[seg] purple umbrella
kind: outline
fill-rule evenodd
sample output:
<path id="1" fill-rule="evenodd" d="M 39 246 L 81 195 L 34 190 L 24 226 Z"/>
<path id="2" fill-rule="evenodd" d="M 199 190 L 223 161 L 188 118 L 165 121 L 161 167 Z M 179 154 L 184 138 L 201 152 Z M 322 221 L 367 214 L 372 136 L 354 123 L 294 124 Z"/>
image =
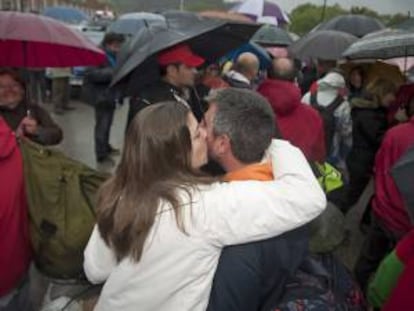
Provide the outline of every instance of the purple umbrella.
<path id="1" fill-rule="evenodd" d="M 277 25 L 281 25 L 286 24 L 290 22 L 288 17 L 280 8 L 277 4 L 269 1 L 261 0 L 248 0 L 244 2 L 237 5 L 231 9 L 231 11 L 243 14 L 251 18 L 255 21 L 259 23 L 263 23 Z"/>

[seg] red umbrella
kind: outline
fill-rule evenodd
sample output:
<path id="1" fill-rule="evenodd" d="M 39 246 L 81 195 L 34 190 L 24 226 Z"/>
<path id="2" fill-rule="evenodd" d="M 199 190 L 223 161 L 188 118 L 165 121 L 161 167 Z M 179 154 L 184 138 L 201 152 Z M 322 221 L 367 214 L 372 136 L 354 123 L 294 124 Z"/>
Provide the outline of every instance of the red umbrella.
<path id="1" fill-rule="evenodd" d="M 19 67 L 67 67 L 92 65 L 99 65 L 105 61 L 105 54 L 90 41 L 79 32 L 70 28 L 64 24 L 56 20 L 43 16 L 28 13 L 12 12 L 0 12 L 0 66 Z"/>

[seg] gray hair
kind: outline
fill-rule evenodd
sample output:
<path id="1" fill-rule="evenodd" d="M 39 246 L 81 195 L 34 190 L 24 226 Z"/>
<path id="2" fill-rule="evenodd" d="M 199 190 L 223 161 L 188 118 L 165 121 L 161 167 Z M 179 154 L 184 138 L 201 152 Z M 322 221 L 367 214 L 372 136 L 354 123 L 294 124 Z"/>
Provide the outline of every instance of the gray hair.
<path id="1" fill-rule="evenodd" d="M 272 65 L 269 70 L 268 75 L 270 79 L 280 80 L 285 81 L 294 82 L 297 76 L 297 72 L 294 61 L 292 59 L 286 58 L 280 58 L 273 60 Z"/>
<path id="2" fill-rule="evenodd" d="M 227 88 L 213 92 L 207 99 L 208 102 L 216 105 L 217 109 L 213 123 L 213 127 L 214 135 L 221 135 L 225 134 L 229 137 L 233 154 L 240 161 L 248 164 L 261 161 L 267 148 L 270 145 L 272 138 L 278 134 L 274 113 L 269 103 L 264 97 L 253 91 L 245 89 L 231 88 Z"/>
<path id="3" fill-rule="evenodd" d="M 254 74 L 256 75 L 260 67 L 260 63 L 258 57 L 254 54 L 249 52 L 245 52 L 241 54 L 240 54 L 236 60 L 236 61 L 233 66 L 233 69 L 243 74 Z"/>

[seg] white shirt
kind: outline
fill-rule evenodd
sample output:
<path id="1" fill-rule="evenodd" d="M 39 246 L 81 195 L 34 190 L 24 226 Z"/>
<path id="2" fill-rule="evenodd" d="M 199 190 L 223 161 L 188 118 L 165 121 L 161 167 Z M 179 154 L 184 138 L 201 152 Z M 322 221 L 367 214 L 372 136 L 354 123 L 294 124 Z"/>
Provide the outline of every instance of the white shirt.
<path id="1" fill-rule="evenodd" d="M 193 205 L 183 205 L 184 222 L 187 235 L 178 230 L 174 214 L 167 204 L 163 204 L 145 244 L 142 257 L 138 263 L 126 258 L 117 264 L 113 251 L 105 244 L 96 226 L 85 251 L 84 269 L 89 280 L 94 283 L 100 283 L 106 281 L 95 311 L 136 311 L 206 311 L 213 278 L 223 246 L 270 238 L 307 223 L 322 212 L 326 204 L 325 196 L 308 165 L 303 155 L 298 149 L 283 141 L 274 141 L 270 149 L 274 168 L 275 180 L 268 182 L 247 181 L 241 182 L 217 183 L 202 187 L 193 193 Z"/>

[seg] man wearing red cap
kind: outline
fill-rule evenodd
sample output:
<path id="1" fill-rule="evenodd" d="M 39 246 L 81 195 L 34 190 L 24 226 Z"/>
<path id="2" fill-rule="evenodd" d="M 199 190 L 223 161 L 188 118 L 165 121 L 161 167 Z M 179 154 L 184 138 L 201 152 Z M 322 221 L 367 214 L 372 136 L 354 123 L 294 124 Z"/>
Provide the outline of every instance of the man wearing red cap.
<path id="1" fill-rule="evenodd" d="M 204 59 L 192 52 L 189 46 L 185 44 L 179 44 L 158 53 L 157 59 L 160 69 L 160 73 L 161 79 L 150 85 L 141 92 L 138 96 L 134 96 L 131 100 L 127 126 L 132 120 L 136 113 L 148 105 L 163 101 L 173 100 L 174 101 L 184 101 L 188 103 L 197 119 L 201 120 L 203 114 L 200 101 L 196 96 L 191 96 L 192 90 L 195 83 L 195 68 L 204 63 Z"/>

